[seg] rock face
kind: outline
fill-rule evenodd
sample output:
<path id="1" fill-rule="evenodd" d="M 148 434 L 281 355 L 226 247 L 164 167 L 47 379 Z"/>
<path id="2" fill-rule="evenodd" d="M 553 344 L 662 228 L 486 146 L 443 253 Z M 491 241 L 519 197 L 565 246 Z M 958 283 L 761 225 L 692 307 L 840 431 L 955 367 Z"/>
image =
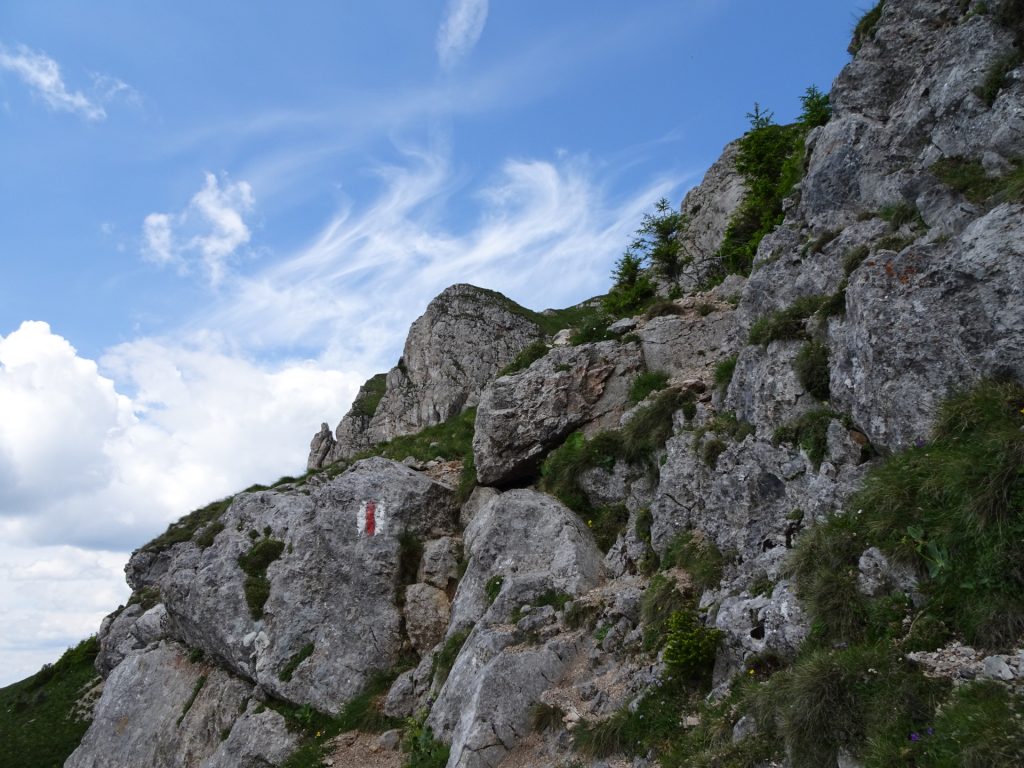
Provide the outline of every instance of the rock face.
<path id="1" fill-rule="evenodd" d="M 133 588 L 159 590 L 176 638 L 216 659 L 234 674 L 254 682 L 278 698 L 332 712 L 361 690 L 370 673 L 390 668 L 397 660 L 403 645 L 401 613 L 397 604 L 402 553 L 400 535 L 428 538 L 453 532 L 456 516 L 451 490 L 396 462 L 377 458 L 361 461 L 346 472 L 308 493 L 267 491 L 240 495 L 221 519 L 224 529 L 206 550 L 188 542 L 155 556 L 143 551 L 128 566 Z M 251 590 L 238 558 L 267 543 L 280 542 L 279 555 L 265 569 L 269 592 L 260 616 L 255 618 L 246 592 Z M 311 642 L 314 650 L 286 682 L 280 672 L 301 649 Z M 368 534 L 370 517 L 374 517 L 372 534 Z"/>
<path id="2" fill-rule="evenodd" d="M 65 764 L 68 768 L 120 768 L 127 765 L 144 765 L 156 768 L 182 768 L 202 765 L 208 768 L 262 764 L 214 758 L 215 753 L 224 753 L 221 734 L 234 725 L 238 712 L 245 709 L 253 687 L 213 665 L 189 663 L 184 647 L 164 641 L 149 650 L 129 654 L 111 673 L 95 711 L 93 724 L 80 746 Z M 281 715 L 271 712 L 264 718 L 265 726 L 278 732 L 278 755 L 294 750 L 295 738 L 284 730 Z"/>
<path id="3" fill-rule="evenodd" d="M 667 661 L 648 645 L 651 573 L 684 541 L 717 548 L 722 574 L 704 582 L 678 565 L 658 571 L 706 628 L 718 629 L 712 697 L 722 697 L 745 665 L 794 656 L 812 628 L 788 576 L 787 555 L 808 528 L 847 507 L 873 463 L 871 447 L 897 451 L 928 435 L 939 401 L 986 376 L 1024 376 L 1024 206 L 1012 196 L 985 200 L 943 182 L 942 163 L 956 157 L 989 174 L 991 185 L 1024 157 L 1024 70 L 1017 66 L 990 105 L 976 94 L 992 64 L 1011 50 L 1015 31 L 999 27 L 998 15 L 939 0 L 886 0 L 877 26 L 832 87 L 833 118 L 807 135 L 804 177 L 784 205 L 785 221 L 762 240 L 749 278 L 731 276 L 710 291 L 695 290 L 715 270 L 714 256 L 745 191 L 733 143 L 682 204 L 689 223 L 683 244 L 697 271 L 679 281 L 687 295 L 610 326 L 612 340 L 573 346 L 567 331 L 531 367 L 500 378 L 497 373 L 542 333 L 533 314 L 489 291 L 458 284 L 438 296 L 411 328 L 399 366 L 368 381 L 334 434 L 324 425 L 311 444 L 309 466 L 320 468 L 380 441 L 419 430 L 477 406 L 473 454 L 478 483 L 460 507 L 450 486 L 461 464 L 372 459 L 272 490 L 243 494 L 191 540 L 139 550 L 126 567 L 135 602 L 102 623 L 97 668 L 108 678 L 91 728 L 68 768 L 133 765 L 203 768 L 281 765 L 300 740 L 263 700 L 338 712 L 377 671 L 401 672 L 379 704 L 392 718 L 418 716 L 451 749 L 448 768 L 573 764 L 570 729 L 632 706 L 663 679 Z M 574 482 L 595 515 L 581 517 L 538 487 L 542 460 L 577 429 L 588 435 L 627 424 L 642 408 L 629 399 L 638 375 L 663 372 L 686 402 L 651 428 L 659 442 L 629 464 L 625 450 L 586 465 Z M 933 675 L 1014 682 L 1024 677 L 1024 654 L 988 656 L 960 647 L 911 656 Z M 922 600 L 915 574 L 866 544 L 854 574 L 862 594 Z M 812 308 L 767 344 L 748 344 L 753 324 L 800 303 Z M 613 511 L 624 525 L 606 555 L 599 550 L 589 525 Z M 815 441 L 800 446 L 786 440 L 808 415 L 815 419 Z M 553 709 L 551 730 L 535 732 L 530 711 L 539 703 Z M 812 339 L 821 355 L 810 378 L 802 362 Z M 736 741 L 755 732 L 752 720 L 731 723 Z M 700 719 L 684 712 L 679 725 L 694 728 Z"/>
<path id="4" fill-rule="evenodd" d="M 735 167 L 738 143 L 733 142 L 726 146 L 720 158 L 709 168 L 700 184 L 689 191 L 683 201 L 680 210 L 688 221 L 682 240 L 683 251 L 692 259 L 692 266 L 677 283 L 685 290 L 691 290 L 703 284 L 709 275 L 716 271 L 715 256 L 721 244 L 730 219 L 742 202 L 746 192 L 745 182 Z"/>
<path id="5" fill-rule="evenodd" d="M 329 443 L 322 431 L 314 439 L 308 464 L 311 469 L 348 457 L 375 444 L 443 422 L 476 404 L 484 386 L 524 348 L 543 337 L 543 333 L 528 312 L 499 293 L 459 283 L 447 289 L 432 301 L 424 314 L 412 324 L 400 363 L 387 373 L 380 393 L 380 379 L 368 381 L 337 429 L 333 445 L 324 453 L 323 446 Z"/>
<path id="6" fill-rule="evenodd" d="M 479 481 L 486 485 L 503 485 L 535 473 L 545 454 L 564 440 L 572 432 L 585 424 L 592 431 L 616 426 L 627 407 L 629 385 L 644 366 L 640 351 L 636 345 L 608 341 L 554 349 L 524 371 L 496 379 L 483 392 L 477 412 L 473 444 L 474 458 Z"/>

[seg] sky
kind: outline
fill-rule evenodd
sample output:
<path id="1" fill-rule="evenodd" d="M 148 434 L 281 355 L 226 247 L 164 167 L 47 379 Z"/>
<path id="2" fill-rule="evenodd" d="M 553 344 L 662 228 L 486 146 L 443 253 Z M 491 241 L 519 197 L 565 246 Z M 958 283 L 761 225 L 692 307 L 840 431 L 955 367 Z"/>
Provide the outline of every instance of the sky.
<path id="1" fill-rule="evenodd" d="M 730 140 L 742 134 L 755 101 L 790 122 L 808 85 L 826 90 L 849 57 L 845 48 L 865 0 L 639 0 L 413 0 L 268 2 L 10 0 L 0 4 L 0 572 L 0 686 L 25 677 L 98 628 L 101 618 L 128 598 L 122 570 L 128 554 L 186 512 L 252 484 L 303 472 L 310 439 L 324 420 L 335 426 L 362 381 L 396 363 L 408 327 L 435 294 L 457 281 L 495 289 L 534 309 L 567 306 L 608 290 L 610 271 L 645 214 L 662 195 L 677 204 Z"/>

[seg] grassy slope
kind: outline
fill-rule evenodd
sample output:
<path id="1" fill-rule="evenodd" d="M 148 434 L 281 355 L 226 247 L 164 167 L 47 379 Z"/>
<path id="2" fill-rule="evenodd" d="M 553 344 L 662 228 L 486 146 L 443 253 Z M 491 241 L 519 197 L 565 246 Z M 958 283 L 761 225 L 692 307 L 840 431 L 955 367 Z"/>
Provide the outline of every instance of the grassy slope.
<path id="1" fill-rule="evenodd" d="M 76 719 L 72 714 L 75 704 L 97 676 L 93 664 L 98 648 L 96 638 L 90 638 L 69 650 L 53 665 L 26 679 L 0 690 L 0 768 L 59 768 L 79 743 L 89 724 Z"/>

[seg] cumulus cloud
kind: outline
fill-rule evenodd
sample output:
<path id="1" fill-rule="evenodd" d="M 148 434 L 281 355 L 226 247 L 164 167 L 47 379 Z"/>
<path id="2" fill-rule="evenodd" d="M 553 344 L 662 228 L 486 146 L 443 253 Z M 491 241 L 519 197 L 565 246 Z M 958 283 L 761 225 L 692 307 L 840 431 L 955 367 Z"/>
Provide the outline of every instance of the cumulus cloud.
<path id="1" fill-rule="evenodd" d="M 183 273 L 188 272 L 191 262 L 199 259 L 211 286 L 219 285 L 225 276 L 230 258 L 251 239 L 251 232 L 243 217 L 252 211 L 255 202 L 251 185 L 245 181 L 231 182 L 207 171 L 203 188 L 194 194 L 186 208 L 178 214 L 152 213 L 144 218 L 142 232 L 142 254 L 144 258 L 158 264 L 176 264 Z"/>
<path id="2" fill-rule="evenodd" d="M 114 383 L 43 322 L 27 322 L 0 342 L 0 540 L 35 545 L 71 545 L 108 550 L 131 549 L 184 512 L 255 482 L 303 470 L 307 441 L 321 420 L 334 417 L 352 397 L 361 375 L 328 371 L 307 360 L 263 366 L 223 349 L 214 337 L 175 343 L 150 338 L 114 347 L 102 361 L 130 397 L 115 390 Z"/>
<path id="3" fill-rule="evenodd" d="M 106 112 L 102 106 L 91 101 L 81 91 L 70 91 L 63 80 L 58 63 L 44 53 L 34 51 L 24 46 L 18 46 L 13 52 L 0 46 L 0 68 L 14 73 L 40 97 L 53 110 L 77 113 L 89 120 L 97 121 L 106 118 Z"/>
<path id="4" fill-rule="evenodd" d="M 479 40 L 485 26 L 488 13 L 488 0 L 449 0 L 444 18 L 438 31 L 437 44 L 437 52 L 442 69 L 450 69 L 469 53 Z"/>

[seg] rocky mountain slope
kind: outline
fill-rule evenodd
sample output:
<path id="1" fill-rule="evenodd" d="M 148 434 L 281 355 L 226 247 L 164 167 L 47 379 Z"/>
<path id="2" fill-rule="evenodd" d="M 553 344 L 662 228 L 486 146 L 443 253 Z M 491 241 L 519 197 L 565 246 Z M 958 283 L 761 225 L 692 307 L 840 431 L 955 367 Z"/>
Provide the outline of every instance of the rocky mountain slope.
<path id="1" fill-rule="evenodd" d="M 312 442 L 309 473 L 199 509 L 134 554 L 125 570 L 135 595 L 100 627 L 97 668 L 105 679 L 92 724 L 67 768 L 365 765 L 369 753 L 381 764 L 470 768 L 529 766 L 1010 766 L 1024 764 L 1024 559 L 1024 147 L 1024 4 L 1018 1 L 884 0 L 857 25 L 853 58 L 830 90 L 831 114 L 802 128 L 788 162 L 797 172 L 766 235 L 749 241 L 753 263 L 738 267 L 723 254 L 757 195 L 748 154 L 778 127 L 754 124 L 683 201 L 680 242 L 698 270 L 657 282 L 671 297 L 609 324 L 594 303 L 557 315 L 529 313 L 498 294 L 461 284 L 444 291 L 411 328 L 402 359 L 387 375 L 369 380 L 333 435 L 326 425 Z"/>

